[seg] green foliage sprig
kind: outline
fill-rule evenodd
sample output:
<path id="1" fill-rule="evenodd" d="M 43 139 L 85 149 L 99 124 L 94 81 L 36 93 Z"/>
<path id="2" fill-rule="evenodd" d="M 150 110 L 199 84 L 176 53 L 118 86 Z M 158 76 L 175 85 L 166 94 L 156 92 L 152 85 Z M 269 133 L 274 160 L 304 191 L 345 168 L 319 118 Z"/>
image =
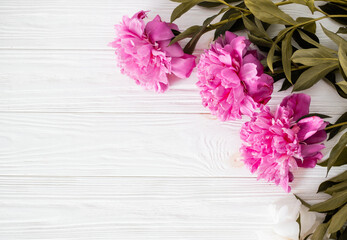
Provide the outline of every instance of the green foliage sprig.
<path id="1" fill-rule="evenodd" d="M 191 38 L 183 50 L 187 53 L 192 53 L 201 36 L 210 31 L 215 30 L 215 39 L 227 31 L 247 30 L 249 39 L 262 50 L 268 53 L 266 59 L 263 63 L 267 69 L 267 73 L 273 76 L 275 81 L 284 79 L 281 90 L 285 90 L 292 86 L 294 91 L 301 91 L 311 87 L 323 78 L 332 85 L 341 97 L 347 98 L 347 41 L 339 35 L 347 33 L 347 0 L 319 0 L 324 4 L 316 8 L 315 0 L 287 0 L 275 3 L 270 0 L 171 0 L 180 3 L 172 12 L 171 21 L 174 21 L 186 13 L 193 7 L 197 5 L 204 8 L 216 9 L 216 14 L 206 19 L 201 26 L 195 25 L 178 34 L 171 42 L 171 44 L 186 38 Z M 321 26 L 324 32 L 338 46 L 338 52 L 320 44 L 316 34 L 317 22 L 327 18 L 336 21 L 342 25 L 338 31 L 334 33 Z M 309 8 L 312 13 L 318 12 L 323 15 L 317 18 L 307 17 L 299 17 L 294 19 L 278 7 L 289 4 L 298 4 Z M 272 24 L 284 25 L 274 38 L 270 37 L 266 29 Z M 337 82 L 335 74 L 339 72 L 343 76 L 344 80 Z M 222 16 L 218 22 L 212 23 L 218 16 Z M 298 50 L 297 45 L 301 47 Z"/>

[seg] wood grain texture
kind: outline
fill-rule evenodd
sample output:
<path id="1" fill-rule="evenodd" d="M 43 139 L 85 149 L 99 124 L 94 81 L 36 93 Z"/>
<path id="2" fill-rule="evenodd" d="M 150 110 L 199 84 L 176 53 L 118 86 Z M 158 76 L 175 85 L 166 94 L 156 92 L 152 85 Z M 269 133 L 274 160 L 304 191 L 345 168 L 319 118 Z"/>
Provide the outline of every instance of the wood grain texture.
<path id="1" fill-rule="evenodd" d="M 108 42 L 112 41 L 114 35 L 113 26 L 120 21 L 123 15 L 131 15 L 140 10 L 150 10 L 149 15 L 151 18 L 158 14 L 165 20 L 169 21 L 171 12 L 179 4 L 165 0 L 149 0 L 143 1 L 137 0 L 131 1 L 109 0 L 75 0 L 71 1 L 67 0 L 34 0 L 29 2 L 25 0 L 0 0 L 0 48 L 49 49 L 107 49 Z M 215 10 L 209 10 L 199 7 L 194 7 L 189 13 L 189 15 L 184 15 L 174 22 L 179 25 L 180 29 L 185 29 L 193 25 L 201 25 L 204 20 L 209 16 L 215 14 Z M 280 7 L 294 18 L 301 16 L 312 16 L 311 12 L 305 6 L 291 5 Z M 318 35 L 322 43 L 332 47 L 336 46 L 324 35 L 318 26 Z M 333 31 L 337 30 L 339 25 L 329 20 L 322 20 L 321 23 Z M 201 49 L 205 48 L 207 43 L 211 41 L 212 37 L 212 33 L 209 35 L 205 35 L 197 47 Z M 322 16 L 319 12 L 313 16 Z"/>
<path id="2" fill-rule="evenodd" d="M 269 199 L 284 196 L 283 191 L 278 188 L 246 178 L 159 178 L 79 177 L 0 177 L 0 191 L 2 196 L 0 202 L 0 239 L 174 239 L 255 239 L 255 231 L 265 228 L 273 222 L 268 213 Z M 308 187 L 314 190 L 319 182 L 315 179 L 306 180 L 304 188 L 296 186 L 296 193 L 314 203 L 327 197 L 320 194 L 313 202 L 311 197 L 314 192 L 307 192 Z"/>
<path id="3" fill-rule="evenodd" d="M 195 85 L 197 81 L 195 73 L 188 79 L 173 81 L 169 91 L 163 94 L 146 91 L 141 87 L 136 85 L 134 81 L 125 76 L 121 75 L 115 64 L 113 52 L 108 51 L 54 50 L 44 51 L 40 50 L 0 50 L 0 65 L 2 69 L 0 73 L 0 111 L 67 112 L 142 112 L 181 113 L 206 113 L 210 112 L 202 107 L 199 91 Z M 321 82 L 305 92 L 312 97 L 311 111 L 336 116 L 340 115 L 347 110 L 346 101 L 336 94 L 335 90 L 325 82 Z M 283 81 L 275 83 L 275 89 L 269 105 L 273 107 L 281 102 L 283 97 L 291 93 L 291 89 L 284 92 L 278 92 Z"/>
<path id="4" fill-rule="evenodd" d="M 177 4 L 166 0 L 136 0 L 130 1 L 108 0 L 0 0 L 0 240 L 40 239 L 51 240 L 113 239 L 126 240 L 161 240 L 165 239 L 186 240 L 226 240 L 232 239 L 255 240 L 255 231 L 271 227 L 271 220 L 266 206 L 271 202 L 286 195 L 280 187 L 257 180 L 236 159 L 240 144 L 239 129 L 244 121 L 220 122 L 202 107 L 198 90 L 195 86 L 196 78 L 195 73 L 187 80 L 173 81 L 169 91 L 162 95 L 143 90 L 131 80 L 120 74 L 116 67 L 114 53 L 107 45 L 114 37 L 113 25 L 120 21 L 123 15 L 131 15 L 140 9 L 151 10 L 149 17 L 159 14 L 167 21 L 172 10 Z M 347 109 L 346 101 L 338 96 L 332 88 L 323 81 L 304 92 L 312 96 L 311 111 L 331 115 L 333 121 Z M 294 173 L 293 192 L 312 203 L 325 199 L 327 195 L 315 193 L 319 183 L 325 179 L 326 168 L 317 167 L 313 169 L 300 169 Z M 195 7 L 188 16 L 178 19 L 177 23 L 182 30 L 193 24 L 200 24 L 212 12 Z M 269 106 L 274 107 L 291 91 L 278 92 L 281 82 L 275 84 L 275 90 Z M 285 11 L 295 17 L 311 13 L 303 7 L 284 6 Z M 204 36 L 197 46 L 197 57 L 212 39 L 212 33 Z M 318 26 L 318 35 L 322 43 L 336 48 Z M 321 21 L 326 27 L 333 31 L 338 29 L 338 25 L 330 21 Z M 338 174 L 347 168 L 332 168 L 330 176 Z M 327 142 L 326 155 L 337 139 Z"/>
<path id="5" fill-rule="evenodd" d="M 236 167 L 235 158 L 241 143 L 239 137 L 240 121 L 224 123 L 214 119 L 208 114 L 141 114 L 73 113 L 2 113 L 0 117 L 0 149 L 0 175 L 100 176 L 204 176 L 233 177 L 251 176 L 245 168 Z M 324 178 L 327 169 L 318 167 L 314 169 L 301 169 L 295 175 L 300 176 Z M 335 141 L 331 140 L 327 144 L 326 153 L 330 150 Z M 342 169 L 337 169 L 332 174 L 338 173 Z"/>

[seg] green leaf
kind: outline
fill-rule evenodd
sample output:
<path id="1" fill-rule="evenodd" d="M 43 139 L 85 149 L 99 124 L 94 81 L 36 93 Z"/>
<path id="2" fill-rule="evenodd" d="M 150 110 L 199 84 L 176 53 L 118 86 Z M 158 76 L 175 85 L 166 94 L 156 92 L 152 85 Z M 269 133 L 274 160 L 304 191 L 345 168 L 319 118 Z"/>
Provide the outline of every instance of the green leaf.
<path id="1" fill-rule="evenodd" d="M 342 232 L 338 239 L 339 240 L 346 240 L 347 238 L 347 228 L 346 226 L 343 232 Z"/>
<path id="2" fill-rule="evenodd" d="M 343 39 L 343 38 L 336 34 L 328 30 L 322 25 L 321 26 L 325 34 L 333 41 L 339 46 L 347 44 L 346 40 Z"/>
<path id="3" fill-rule="evenodd" d="M 338 143 L 332 149 L 328 159 L 327 172 L 328 172 L 335 163 L 345 147 L 346 147 L 347 141 L 347 132 L 341 136 L 341 137 Z"/>
<path id="4" fill-rule="evenodd" d="M 347 220 L 347 204 L 346 204 L 332 217 L 331 222 L 328 228 L 328 233 L 334 233 L 338 231 L 343 227 Z"/>
<path id="5" fill-rule="evenodd" d="M 278 33 L 278 35 L 276 39 L 272 45 L 268 53 L 267 60 L 267 65 L 272 72 L 274 72 L 273 67 L 273 62 L 275 50 L 277 46 L 277 43 L 283 39 L 287 33 L 288 32 L 292 29 L 289 28 L 286 28 L 282 30 Z"/>
<path id="6" fill-rule="evenodd" d="M 252 12 L 254 16 L 264 22 L 266 22 L 272 24 L 294 25 L 296 24 L 295 20 L 288 15 L 282 11 L 270 0 L 256 0 L 258 1 L 250 0 L 246 0 L 244 1 L 248 9 Z"/>
<path id="7" fill-rule="evenodd" d="M 347 181 L 345 181 L 340 183 L 339 183 L 328 188 L 325 192 L 326 193 L 331 195 L 337 192 L 344 191 L 342 190 L 347 190 Z"/>
<path id="8" fill-rule="evenodd" d="M 292 84 L 293 84 L 291 78 L 291 64 L 292 48 L 291 41 L 293 33 L 295 30 L 296 29 L 292 29 L 292 30 L 288 32 L 282 42 L 282 47 L 281 45 L 282 51 L 282 60 L 283 70 L 288 81 Z"/>
<path id="9" fill-rule="evenodd" d="M 345 34 L 347 34 L 347 27 L 340 27 L 336 33 Z"/>
<path id="10" fill-rule="evenodd" d="M 339 183 L 347 180 L 347 169 L 346 171 L 338 175 L 333 178 L 332 178 L 327 181 L 325 181 L 322 183 L 320 185 L 317 192 L 322 192 L 326 190 L 330 187 Z"/>
<path id="11" fill-rule="evenodd" d="M 335 83 L 341 88 L 343 92 L 347 94 L 347 81 L 343 81 L 345 80 Z"/>
<path id="12" fill-rule="evenodd" d="M 300 75 L 299 79 L 297 81 L 294 85 L 293 91 L 299 91 L 307 89 L 311 87 L 320 80 L 324 77 L 330 72 L 338 68 L 338 63 L 330 62 L 326 62 L 328 63 L 323 63 L 312 67 L 308 69 Z"/>
<path id="13" fill-rule="evenodd" d="M 311 240 L 323 240 L 323 238 L 325 235 L 329 225 L 329 223 L 323 223 L 319 225 L 318 226 L 313 234 L 311 238 Z"/>
<path id="14" fill-rule="evenodd" d="M 341 67 L 346 76 L 347 74 L 347 44 L 345 44 L 345 46 L 341 43 L 339 47 L 338 53 L 338 57 L 340 64 Z M 344 91 L 346 94 L 347 92 L 347 82 L 342 85 L 345 87 L 340 86 Z M 337 83 L 338 85 L 340 84 L 338 83 Z"/>
<path id="15" fill-rule="evenodd" d="M 340 127 L 336 127 L 329 130 L 328 129 L 329 134 L 330 132 L 328 140 L 332 139 L 332 138 L 337 135 L 336 134 L 342 130 L 342 129 L 341 125 Z M 347 122 L 347 112 L 343 113 L 345 114 L 342 114 L 334 124 L 334 125 L 337 124 L 344 122 Z"/>
<path id="16" fill-rule="evenodd" d="M 315 46 L 320 49 L 324 50 L 331 53 L 335 53 L 337 52 L 332 49 L 328 48 L 322 45 L 315 41 L 302 31 L 300 30 L 298 30 L 300 35 L 302 39 L 311 44 Z"/>
<path id="17" fill-rule="evenodd" d="M 327 212 L 338 208 L 345 204 L 347 201 L 347 191 L 342 191 L 344 192 L 339 192 L 333 195 L 332 197 L 325 201 L 311 206 L 310 209 L 310 211 L 323 212 Z"/>
<path id="18" fill-rule="evenodd" d="M 194 36 L 194 35 L 200 31 L 201 27 L 202 26 L 195 25 L 193 26 L 192 26 L 187 29 L 183 32 L 178 35 L 174 38 L 172 39 L 169 45 L 171 45 L 177 42 L 178 41 L 179 41 L 186 38 L 190 38 Z"/>
<path id="19" fill-rule="evenodd" d="M 308 234 L 303 240 L 308 240 L 311 235 L 312 237 L 312 233 Z"/>
<path id="20" fill-rule="evenodd" d="M 206 19 L 200 29 L 192 38 L 187 44 L 184 49 L 184 52 L 188 54 L 192 54 L 198 41 L 200 38 L 207 30 L 206 30 L 208 25 L 218 16 L 222 13 L 226 11 L 229 8 L 223 8 L 216 14 Z"/>
<path id="21" fill-rule="evenodd" d="M 338 3 L 339 4 L 332 3 L 333 1 L 331 0 L 326 4 L 318 7 L 320 8 L 326 13 L 330 15 L 341 15 L 346 14 L 347 9 L 346 0 L 334 0 L 334 2 Z M 331 18 L 340 24 L 347 25 L 347 17 L 343 17 L 345 18 Z M 343 7 L 343 3 L 344 5 L 346 7 Z"/>
<path id="22" fill-rule="evenodd" d="M 242 16 L 242 19 L 245 26 L 249 31 L 251 34 L 260 38 L 270 39 L 267 34 L 265 30 L 260 28 L 245 16 Z"/>
<path id="23" fill-rule="evenodd" d="M 305 24 L 303 27 L 303 29 L 312 33 L 315 33 L 316 31 L 316 22 L 312 22 Z M 295 20 L 299 23 L 303 23 L 309 21 L 309 20 L 313 20 L 313 18 L 303 17 L 299 17 Z"/>
<path id="24" fill-rule="evenodd" d="M 291 2 L 304 5 L 308 6 L 311 12 L 314 13 L 315 9 L 314 0 L 290 0 L 290 2 Z"/>
<path id="25" fill-rule="evenodd" d="M 295 63 L 299 63 L 308 66 L 315 66 L 319 64 L 332 62 L 333 61 L 337 62 L 338 60 L 335 56 L 330 53 L 319 48 L 312 48 L 308 49 L 300 49 L 294 52 L 293 56 L 292 57 L 292 61 Z"/>
<path id="26" fill-rule="evenodd" d="M 182 16 L 182 15 L 188 11 L 193 7 L 199 3 L 203 1 L 204 0 L 188 0 L 190 1 L 185 1 L 183 2 L 174 9 L 171 15 L 171 22 L 175 21 L 177 19 Z"/>
<path id="27" fill-rule="evenodd" d="M 310 205 L 305 201 L 301 198 L 295 194 L 294 195 L 301 203 L 303 205 L 308 208 L 310 208 Z"/>
<path id="28" fill-rule="evenodd" d="M 341 166 L 347 164 L 347 147 L 345 147 L 342 152 L 339 156 L 336 161 L 333 165 L 334 166 Z M 323 162 L 318 164 L 319 166 L 323 166 L 324 167 L 328 165 L 328 160 L 327 160 Z"/>
<path id="29" fill-rule="evenodd" d="M 251 34 L 248 34 L 248 37 L 250 41 L 258 46 L 265 47 L 271 48 L 270 47 L 272 46 L 273 42 L 272 40 L 268 40 L 260 37 L 255 36 Z M 279 48 L 280 47 L 276 46 L 277 48 L 275 49 L 279 50 Z"/>
<path id="30" fill-rule="evenodd" d="M 322 119 L 327 118 L 331 118 L 330 116 L 322 114 L 316 113 L 310 113 L 312 114 L 308 114 L 303 116 L 297 120 L 297 122 L 301 120 L 302 119 L 309 117 L 316 116 L 322 118 Z"/>
<path id="31" fill-rule="evenodd" d="M 215 32 L 214 39 L 218 38 L 220 35 L 224 35 L 225 31 L 229 30 L 236 22 L 236 20 L 232 20 L 234 21 L 230 21 L 218 27 Z M 240 16 L 241 14 L 240 12 L 234 9 L 230 9 L 224 13 L 221 19 L 221 21 L 226 20 L 230 18 L 234 18 Z M 243 4 L 239 4 L 236 6 L 240 7 L 244 6 Z"/>
<path id="32" fill-rule="evenodd" d="M 299 212 L 299 215 L 296 221 L 298 223 L 299 227 L 298 239 L 300 239 L 301 227 L 301 216 Z"/>

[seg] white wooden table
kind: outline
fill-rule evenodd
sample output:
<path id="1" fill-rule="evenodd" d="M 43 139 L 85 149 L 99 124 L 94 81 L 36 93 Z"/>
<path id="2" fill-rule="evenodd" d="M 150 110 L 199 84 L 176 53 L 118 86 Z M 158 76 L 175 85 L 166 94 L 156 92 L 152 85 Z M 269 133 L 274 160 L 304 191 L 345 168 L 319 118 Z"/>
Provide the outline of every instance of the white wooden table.
<path id="1" fill-rule="evenodd" d="M 136 240 L 197 239 L 201 240 L 242 239 L 255 239 L 255 230 L 270 228 L 271 220 L 267 211 L 267 204 L 285 194 L 281 188 L 259 181 L 234 160 L 240 146 L 239 131 L 242 121 L 220 123 L 202 107 L 199 93 L 195 86 L 196 78 L 195 74 L 189 79 L 176 82 L 167 93 L 161 94 L 145 91 L 119 72 L 115 64 L 114 52 L 106 45 L 113 40 L 114 32 L 113 26 L 126 14 L 131 15 L 140 9 L 151 10 L 150 18 L 159 13 L 166 21 L 176 4 L 165 0 L 0 0 L 0 240 L 38 239 L 129 239 Z M 337 96 L 334 90 L 322 82 L 306 92 L 312 96 L 311 111 L 331 115 L 334 120 L 346 110 L 346 100 Z M 296 171 L 292 191 L 309 201 L 323 199 L 327 196 L 315 194 L 318 185 L 325 178 L 326 168 L 317 168 Z M 182 30 L 193 24 L 199 24 L 212 13 L 196 8 L 191 11 L 191 17 L 184 17 L 177 22 Z M 277 92 L 282 82 L 276 84 L 270 107 L 277 104 L 291 91 Z M 207 36 L 198 45 L 199 50 L 206 47 L 211 37 Z M 337 25 L 328 21 L 322 23 L 336 31 Z M 300 11 L 292 7 L 288 13 L 299 16 Z M 340 173 L 343 169 L 332 169 L 330 177 Z M 327 143 L 326 154 L 331 148 L 333 141 Z M 329 43 L 328 39 L 321 34 L 322 43 Z"/>

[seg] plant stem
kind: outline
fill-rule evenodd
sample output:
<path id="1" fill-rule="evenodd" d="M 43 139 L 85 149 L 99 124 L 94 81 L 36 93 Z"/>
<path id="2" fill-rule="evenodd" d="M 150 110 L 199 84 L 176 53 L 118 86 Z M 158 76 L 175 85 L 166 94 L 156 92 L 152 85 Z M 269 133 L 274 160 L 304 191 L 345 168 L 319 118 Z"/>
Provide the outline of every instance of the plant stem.
<path id="1" fill-rule="evenodd" d="M 291 67 L 291 71 L 295 71 L 308 68 L 311 66 L 298 66 L 300 67 L 292 68 Z M 267 74 L 277 74 L 282 73 L 285 71 L 282 69 L 272 72 L 270 71 L 264 72 Z"/>
<path id="2" fill-rule="evenodd" d="M 338 127 L 345 125 L 347 125 L 347 122 L 344 122 L 336 124 L 326 127 L 325 130 L 327 130 Z"/>
<path id="3" fill-rule="evenodd" d="M 249 13 L 250 11 L 247 9 L 242 8 L 235 6 L 229 4 L 223 0 L 218 0 L 219 2 L 227 6 L 231 9 L 235 9 L 241 11 L 241 12 L 245 12 Z"/>

